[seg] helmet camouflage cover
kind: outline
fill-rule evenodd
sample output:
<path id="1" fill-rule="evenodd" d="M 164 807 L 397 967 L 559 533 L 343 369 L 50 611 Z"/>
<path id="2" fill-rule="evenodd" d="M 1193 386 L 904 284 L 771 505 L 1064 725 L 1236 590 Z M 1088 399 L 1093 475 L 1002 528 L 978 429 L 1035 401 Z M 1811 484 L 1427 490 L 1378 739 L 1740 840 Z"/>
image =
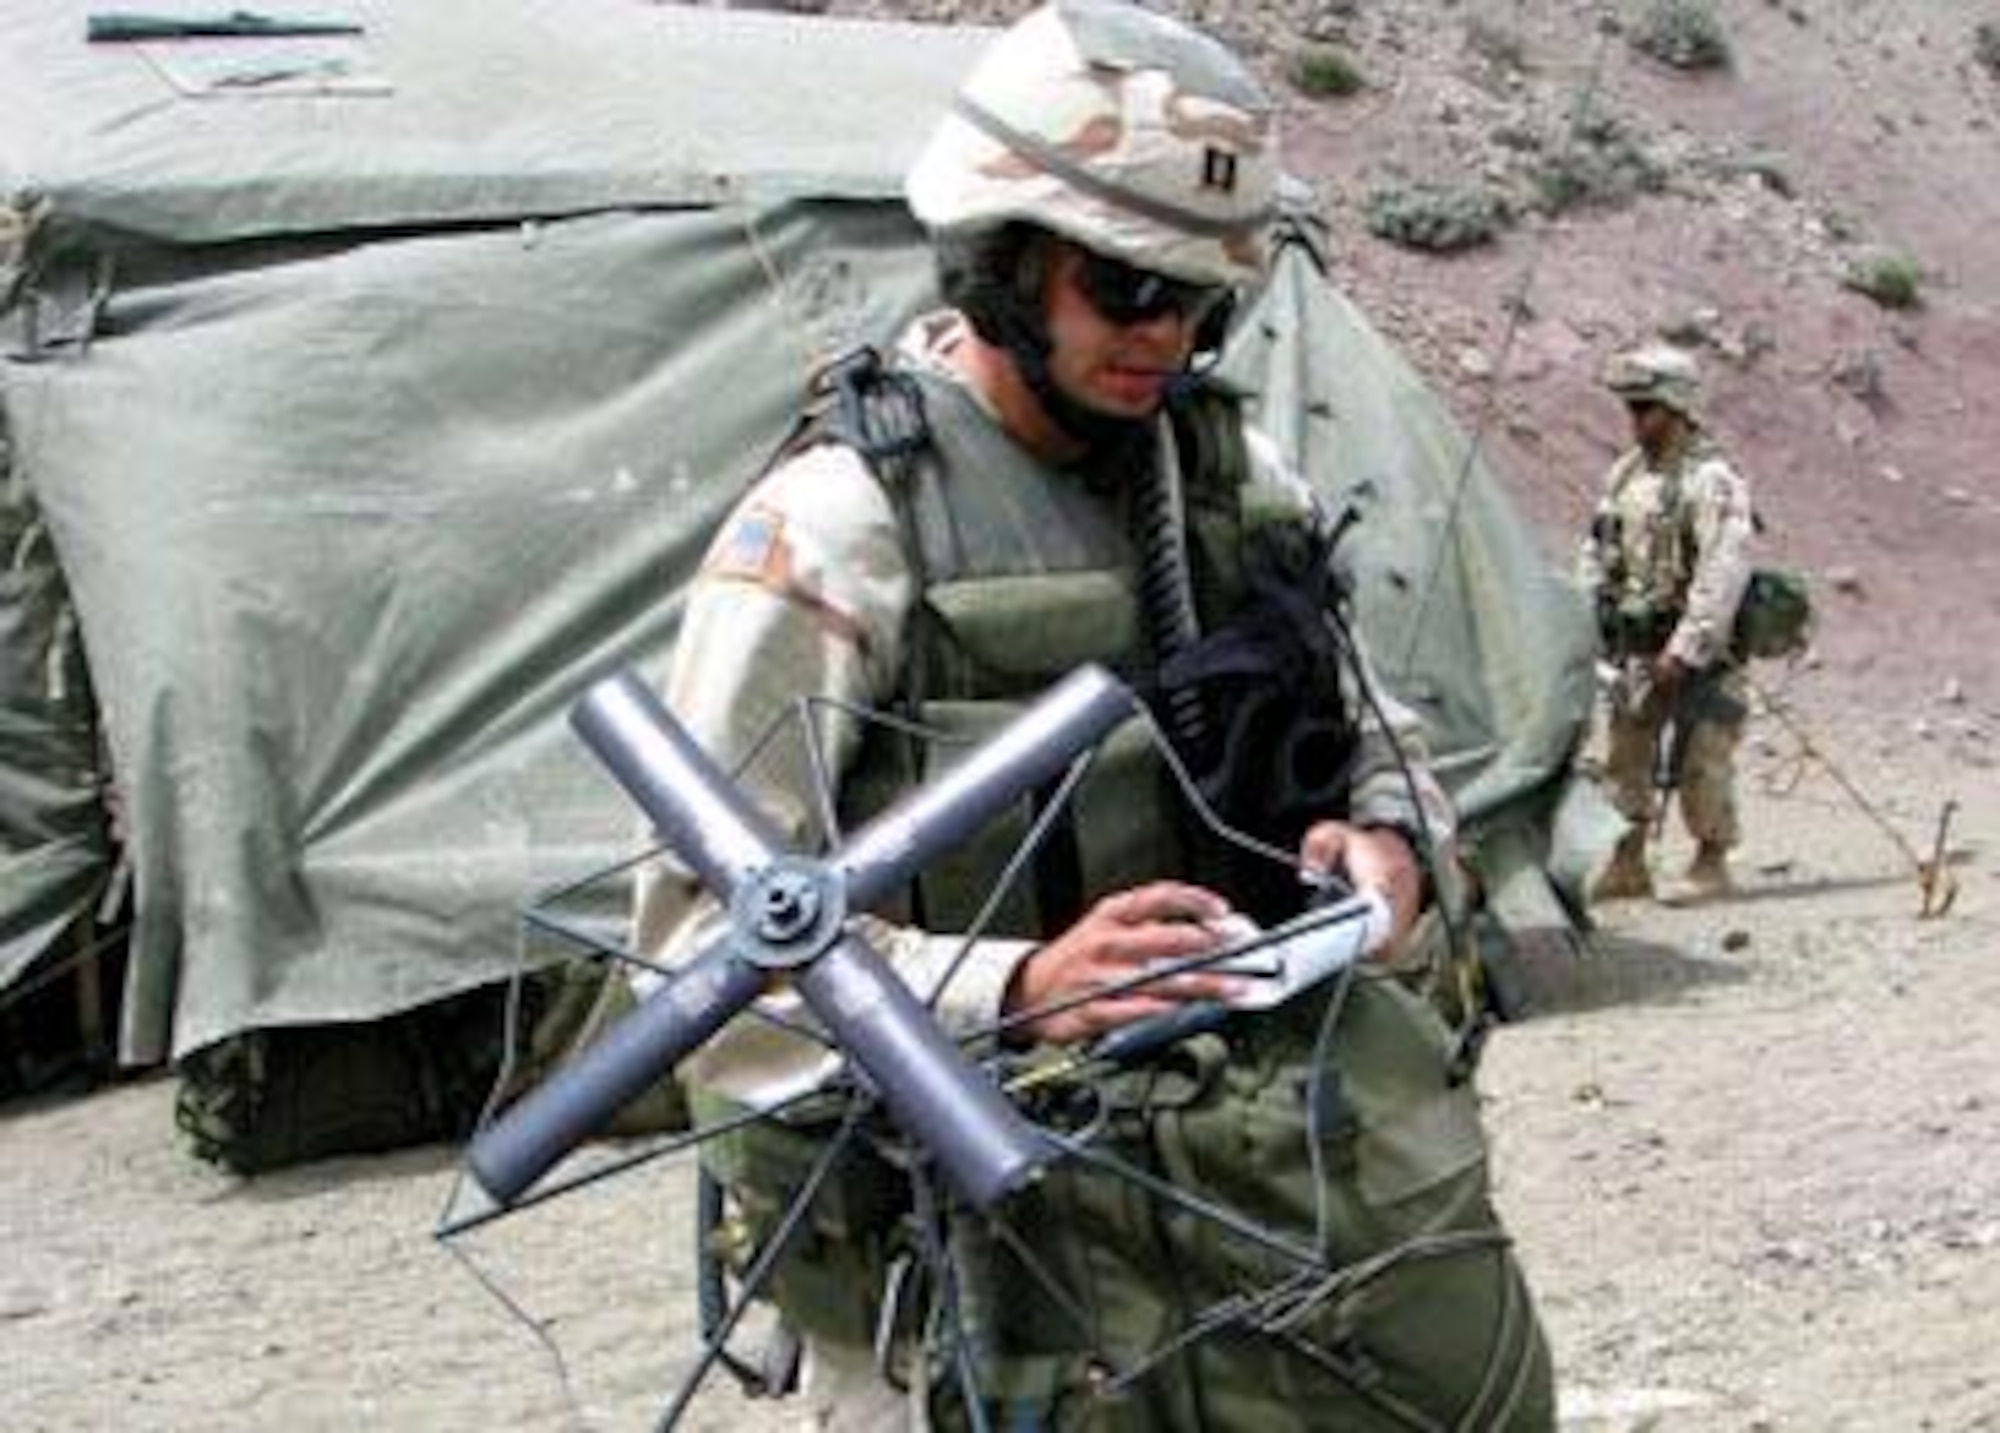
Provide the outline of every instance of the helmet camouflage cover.
<path id="1" fill-rule="evenodd" d="M 1056 0 L 1028 14 L 1000 36 L 979 60 L 907 178 L 907 194 L 918 219 L 937 232 L 1025 221 L 1142 268 L 1196 283 L 1247 285 L 1263 273 L 1278 178 L 1273 105 L 1245 66 L 1221 44 L 1168 17 L 1116 0 Z"/>
<path id="2" fill-rule="evenodd" d="M 1626 402 L 1656 402 L 1692 420 L 1696 417 L 1700 393 L 1700 374 L 1694 358 L 1684 350 L 1663 344 L 1655 344 L 1622 353 L 1614 357 L 1606 367 L 1605 385 Z"/>

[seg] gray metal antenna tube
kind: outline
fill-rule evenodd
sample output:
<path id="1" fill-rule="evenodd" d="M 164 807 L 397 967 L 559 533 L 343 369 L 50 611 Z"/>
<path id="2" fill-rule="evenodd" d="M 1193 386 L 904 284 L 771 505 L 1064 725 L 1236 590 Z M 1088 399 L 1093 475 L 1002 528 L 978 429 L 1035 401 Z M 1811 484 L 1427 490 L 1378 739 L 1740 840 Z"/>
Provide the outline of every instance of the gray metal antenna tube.
<path id="1" fill-rule="evenodd" d="M 474 1177 L 489 1197 L 503 1208 L 735 1016 L 765 988 L 768 972 L 739 958 L 726 939 L 712 944 L 579 1057 L 558 1069 L 472 1139 L 466 1158 Z M 777 858 L 779 836 L 762 815 L 744 801 L 725 774 L 670 715 L 650 686 L 627 670 L 594 685 L 572 710 L 571 724 L 637 803 L 664 839 L 725 903 L 741 884 Z"/>
<path id="2" fill-rule="evenodd" d="M 796 974 L 795 983 L 803 1000 L 822 1018 L 854 1065 L 863 1071 L 897 1123 L 933 1156 L 953 1186 L 973 1206 L 987 1210 L 1028 1181 L 1056 1153 L 1053 1145 L 1015 1109 L 988 1077 L 972 1066 L 908 985 L 864 940 L 850 934 Z"/>
<path id="3" fill-rule="evenodd" d="M 1027 1181 L 1054 1149 L 964 1057 L 902 980 L 861 937 L 843 932 L 821 951 L 805 951 L 792 976 L 802 997 L 881 1096 L 894 1118 L 930 1152 L 963 1198 L 984 1209 Z M 733 940 L 710 946 L 663 988 L 474 1139 L 467 1161 L 485 1193 L 504 1207 L 532 1183 L 754 999 L 771 974 Z M 1084 668 L 1057 686 L 946 775 L 873 822 L 824 870 L 843 877 L 851 908 L 864 909 L 979 829 L 990 817 L 1063 769 L 1133 710 L 1129 692 L 1101 669 Z M 684 860 L 725 899 L 778 860 L 777 835 L 639 678 L 627 673 L 593 687 L 576 709 L 573 724 Z"/>
<path id="4" fill-rule="evenodd" d="M 713 1035 L 763 990 L 767 972 L 736 957 L 726 938 L 713 944 L 578 1056 L 552 1073 L 471 1140 L 466 1160 L 478 1184 L 497 1205 L 508 1207 L 564 1156 L 597 1133 L 617 1113 Z"/>
<path id="5" fill-rule="evenodd" d="M 960 763 L 906 797 L 854 835 L 830 860 L 846 872 L 849 900 L 856 909 L 870 909 L 933 860 L 969 839 L 1006 807 L 1052 779 L 1136 711 L 1131 691 L 1103 668 L 1089 665 L 1077 668 L 971 752 Z"/>
<path id="6" fill-rule="evenodd" d="M 745 800 L 726 774 L 671 715 L 655 692 L 634 672 L 627 670 L 595 684 L 572 710 L 571 725 L 651 821 L 662 838 L 726 905 L 743 878 L 765 867 L 779 854 L 782 838 L 765 817 Z"/>

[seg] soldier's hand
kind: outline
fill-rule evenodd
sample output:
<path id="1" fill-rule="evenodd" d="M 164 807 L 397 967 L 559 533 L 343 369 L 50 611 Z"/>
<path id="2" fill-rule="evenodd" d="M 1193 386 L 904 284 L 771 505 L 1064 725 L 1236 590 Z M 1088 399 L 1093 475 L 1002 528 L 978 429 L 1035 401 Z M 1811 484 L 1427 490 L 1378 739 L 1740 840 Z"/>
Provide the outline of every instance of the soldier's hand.
<path id="1" fill-rule="evenodd" d="M 1660 700 L 1665 701 L 1672 700 L 1687 677 L 1689 668 L 1679 657 L 1663 651 L 1653 661 L 1650 674 L 1652 685 Z"/>
<path id="2" fill-rule="evenodd" d="M 1227 939 L 1215 925 L 1231 910 L 1226 900 L 1212 890 L 1177 882 L 1157 882 L 1104 897 L 1064 933 L 1025 958 L 1015 970 L 1004 1004 L 1008 1014 L 1043 1008 L 1131 978 L 1160 963 L 1188 959 L 1220 947 Z M 1236 978 L 1196 969 L 1050 1013 L 1014 1027 L 1013 1034 L 1021 1039 L 1068 1043 L 1085 1040 L 1132 1021 L 1164 1013 L 1183 1001 L 1227 998 L 1235 988 Z"/>
<path id="3" fill-rule="evenodd" d="M 1343 876 L 1356 890 L 1375 890 L 1387 901 L 1392 917 L 1392 933 L 1382 949 L 1391 951 L 1400 944 L 1420 913 L 1423 885 L 1422 870 L 1412 846 L 1400 831 L 1387 827 L 1363 827 L 1340 821 L 1321 821 L 1310 827 L 1301 841 L 1300 860 L 1308 869 Z"/>

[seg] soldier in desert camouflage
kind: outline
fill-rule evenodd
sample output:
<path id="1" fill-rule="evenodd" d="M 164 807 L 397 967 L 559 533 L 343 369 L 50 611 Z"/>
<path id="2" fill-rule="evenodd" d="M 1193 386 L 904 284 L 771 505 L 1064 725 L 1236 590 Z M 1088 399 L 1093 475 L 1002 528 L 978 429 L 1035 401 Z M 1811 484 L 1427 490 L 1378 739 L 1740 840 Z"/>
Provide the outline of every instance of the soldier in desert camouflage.
<path id="1" fill-rule="evenodd" d="M 1061 0 L 1021 19 L 977 63 L 907 180 L 911 205 L 934 239 L 947 309 L 918 323 L 872 383 L 919 397 L 927 431 L 919 454 L 837 427 L 810 434 L 750 491 L 720 529 L 691 591 L 666 695 L 686 726 L 727 765 L 745 757 L 771 722 L 808 696 L 986 729 L 1081 661 L 1100 662 L 1143 682 L 1180 645 L 1227 626 L 1232 598 L 1196 601 L 1188 565 L 1234 570 L 1282 533 L 1311 540 L 1326 527 L 1310 491 L 1243 427 L 1233 397 L 1203 391 L 1195 357 L 1218 346 L 1233 297 L 1262 278 L 1278 188 L 1271 105 L 1241 63 L 1215 42 L 1151 11 L 1106 0 Z M 1154 1108 L 1166 1083 L 1132 1069 L 1101 1090 L 1122 1157 L 1324 1244 L 1325 1275 L 1276 1328 L 1182 1338 L 1202 1313 L 1257 1286 L 1254 1252 L 1166 1216 L 1117 1180 L 1059 1166 L 1005 1213 L 1031 1233 L 1039 1271 L 994 1253 L 960 1276 L 992 1406 L 970 1410 L 949 1378 L 924 1397 L 925 1354 L 884 1293 L 897 1238 L 894 1199 L 851 1184 L 822 1197 L 778 1273 L 775 1300 L 808 1341 L 809 1392 L 820 1427 L 864 1429 L 943 1425 L 1153 1430 L 1290 1426 L 1548 1428 L 1554 1418 L 1549 1359 L 1531 1300 L 1487 1199 L 1485 1150 L 1470 1082 L 1451 1077 L 1448 1031 L 1385 970 L 1354 979 L 1328 1057 L 1298 1010 L 1202 1036 L 1201 1075 Z M 1190 854 L 1154 751 L 1135 759 L 1107 755 L 1073 814 L 1075 856 L 968 950 L 960 936 L 999 872 L 925 874 L 910 919 L 875 938 L 955 1034 L 1017 1014 L 1010 1041 L 1073 1048 L 1145 1017 L 1228 992 L 1217 975 L 1198 972 L 1092 1000 L 1091 991 L 1151 964 L 1216 948 L 1220 920 L 1247 897 Z M 1339 788 L 1292 838 L 1299 863 L 1383 896 L 1400 937 L 1428 899 L 1424 854 L 1445 863 L 1453 816 L 1408 711 L 1327 672 L 1328 709 L 1314 713 L 1343 745 Z M 823 1046 L 743 1020 L 682 1069 L 712 1113 L 764 1104 L 830 1065 Z M 844 825 L 916 780 L 907 741 L 865 731 L 827 709 L 820 720 Z M 760 1126 L 711 1155 L 754 1239 L 770 1233 L 806 1133 Z M 684 875 L 657 871 L 640 890 L 639 942 L 669 964 L 700 944 L 714 911 Z M 803 750 L 773 746 L 744 773 L 759 802 L 807 840 L 819 824 Z M 1182 429 L 1206 414 L 1227 460 L 1182 462 Z M 1339 1085 L 1342 1129 L 1323 1131 L 1302 1090 Z M 1164 494 L 1170 521 L 1141 530 L 1142 493 Z M 1137 1363 L 1153 1370 L 1108 1397 L 1106 1369 Z M 1196 535 L 1184 514 L 1199 507 L 1214 519 Z"/>
<path id="2" fill-rule="evenodd" d="M 1597 899 L 1645 898 L 1654 894 L 1646 843 L 1676 791 L 1683 820 L 1697 846 L 1685 876 L 1696 894 L 1717 894 L 1730 887 L 1728 856 L 1741 837 L 1734 783 L 1735 756 L 1747 707 L 1745 673 L 1731 638 L 1748 579 L 1754 522 L 1748 487 L 1700 425 L 1698 367 L 1689 353 L 1667 345 L 1650 345 L 1614 357 L 1604 382 L 1626 405 L 1636 443 L 1607 473 L 1581 558 L 1582 580 L 1595 602 L 1604 659 L 1610 670 L 1606 774 L 1614 802 L 1631 825 L 1592 892 Z"/>

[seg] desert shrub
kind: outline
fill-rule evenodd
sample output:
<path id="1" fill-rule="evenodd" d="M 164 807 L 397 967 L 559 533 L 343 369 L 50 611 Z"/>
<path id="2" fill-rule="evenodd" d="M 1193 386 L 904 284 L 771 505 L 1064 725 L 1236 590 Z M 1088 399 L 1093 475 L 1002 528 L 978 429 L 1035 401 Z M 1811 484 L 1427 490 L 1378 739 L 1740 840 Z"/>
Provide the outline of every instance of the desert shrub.
<path id="1" fill-rule="evenodd" d="M 1856 257 L 1849 264 L 1842 277 L 1843 286 L 1862 294 L 1884 308 L 1902 310 L 1917 307 L 1921 302 L 1921 266 L 1907 254 L 1888 250 L 1876 250 Z"/>
<path id="2" fill-rule="evenodd" d="M 1548 214 L 1558 214 L 1581 205 L 1621 203 L 1640 192 L 1656 192 L 1666 185 L 1666 169 L 1649 153 L 1642 135 L 1633 127 L 1606 111 L 1591 109 L 1579 114 L 1572 122 L 1564 143 L 1542 156 L 1529 173 L 1539 207 Z"/>
<path id="3" fill-rule="evenodd" d="M 1675 68 L 1689 71 L 1725 67 L 1731 62 L 1728 40 L 1708 0 L 1654 0 L 1627 31 L 1630 45 L 1650 57 Z"/>
<path id="4" fill-rule="evenodd" d="M 2000 78 L 2000 21 L 1984 21 L 1977 26 L 1974 33 L 1973 49 L 1975 60 L 1997 78 Z"/>
<path id="5" fill-rule="evenodd" d="M 1290 66 L 1290 79 L 1299 92 L 1312 97 L 1346 97 L 1365 88 L 1366 80 L 1352 56 L 1338 46 L 1321 44 L 1304 47 L 1293 55 Z"/>
<path id="6" fill-rule="evenodd" d="M 1384 185 L 1371 192 L 1365 203 L 1364 218 L 1370 233 L 1401 247 L 1432 253 L 1452 253 L 1491 242 L 1510 219 L 1506 201 L 1483 187 L 1429 183 Z"/>

